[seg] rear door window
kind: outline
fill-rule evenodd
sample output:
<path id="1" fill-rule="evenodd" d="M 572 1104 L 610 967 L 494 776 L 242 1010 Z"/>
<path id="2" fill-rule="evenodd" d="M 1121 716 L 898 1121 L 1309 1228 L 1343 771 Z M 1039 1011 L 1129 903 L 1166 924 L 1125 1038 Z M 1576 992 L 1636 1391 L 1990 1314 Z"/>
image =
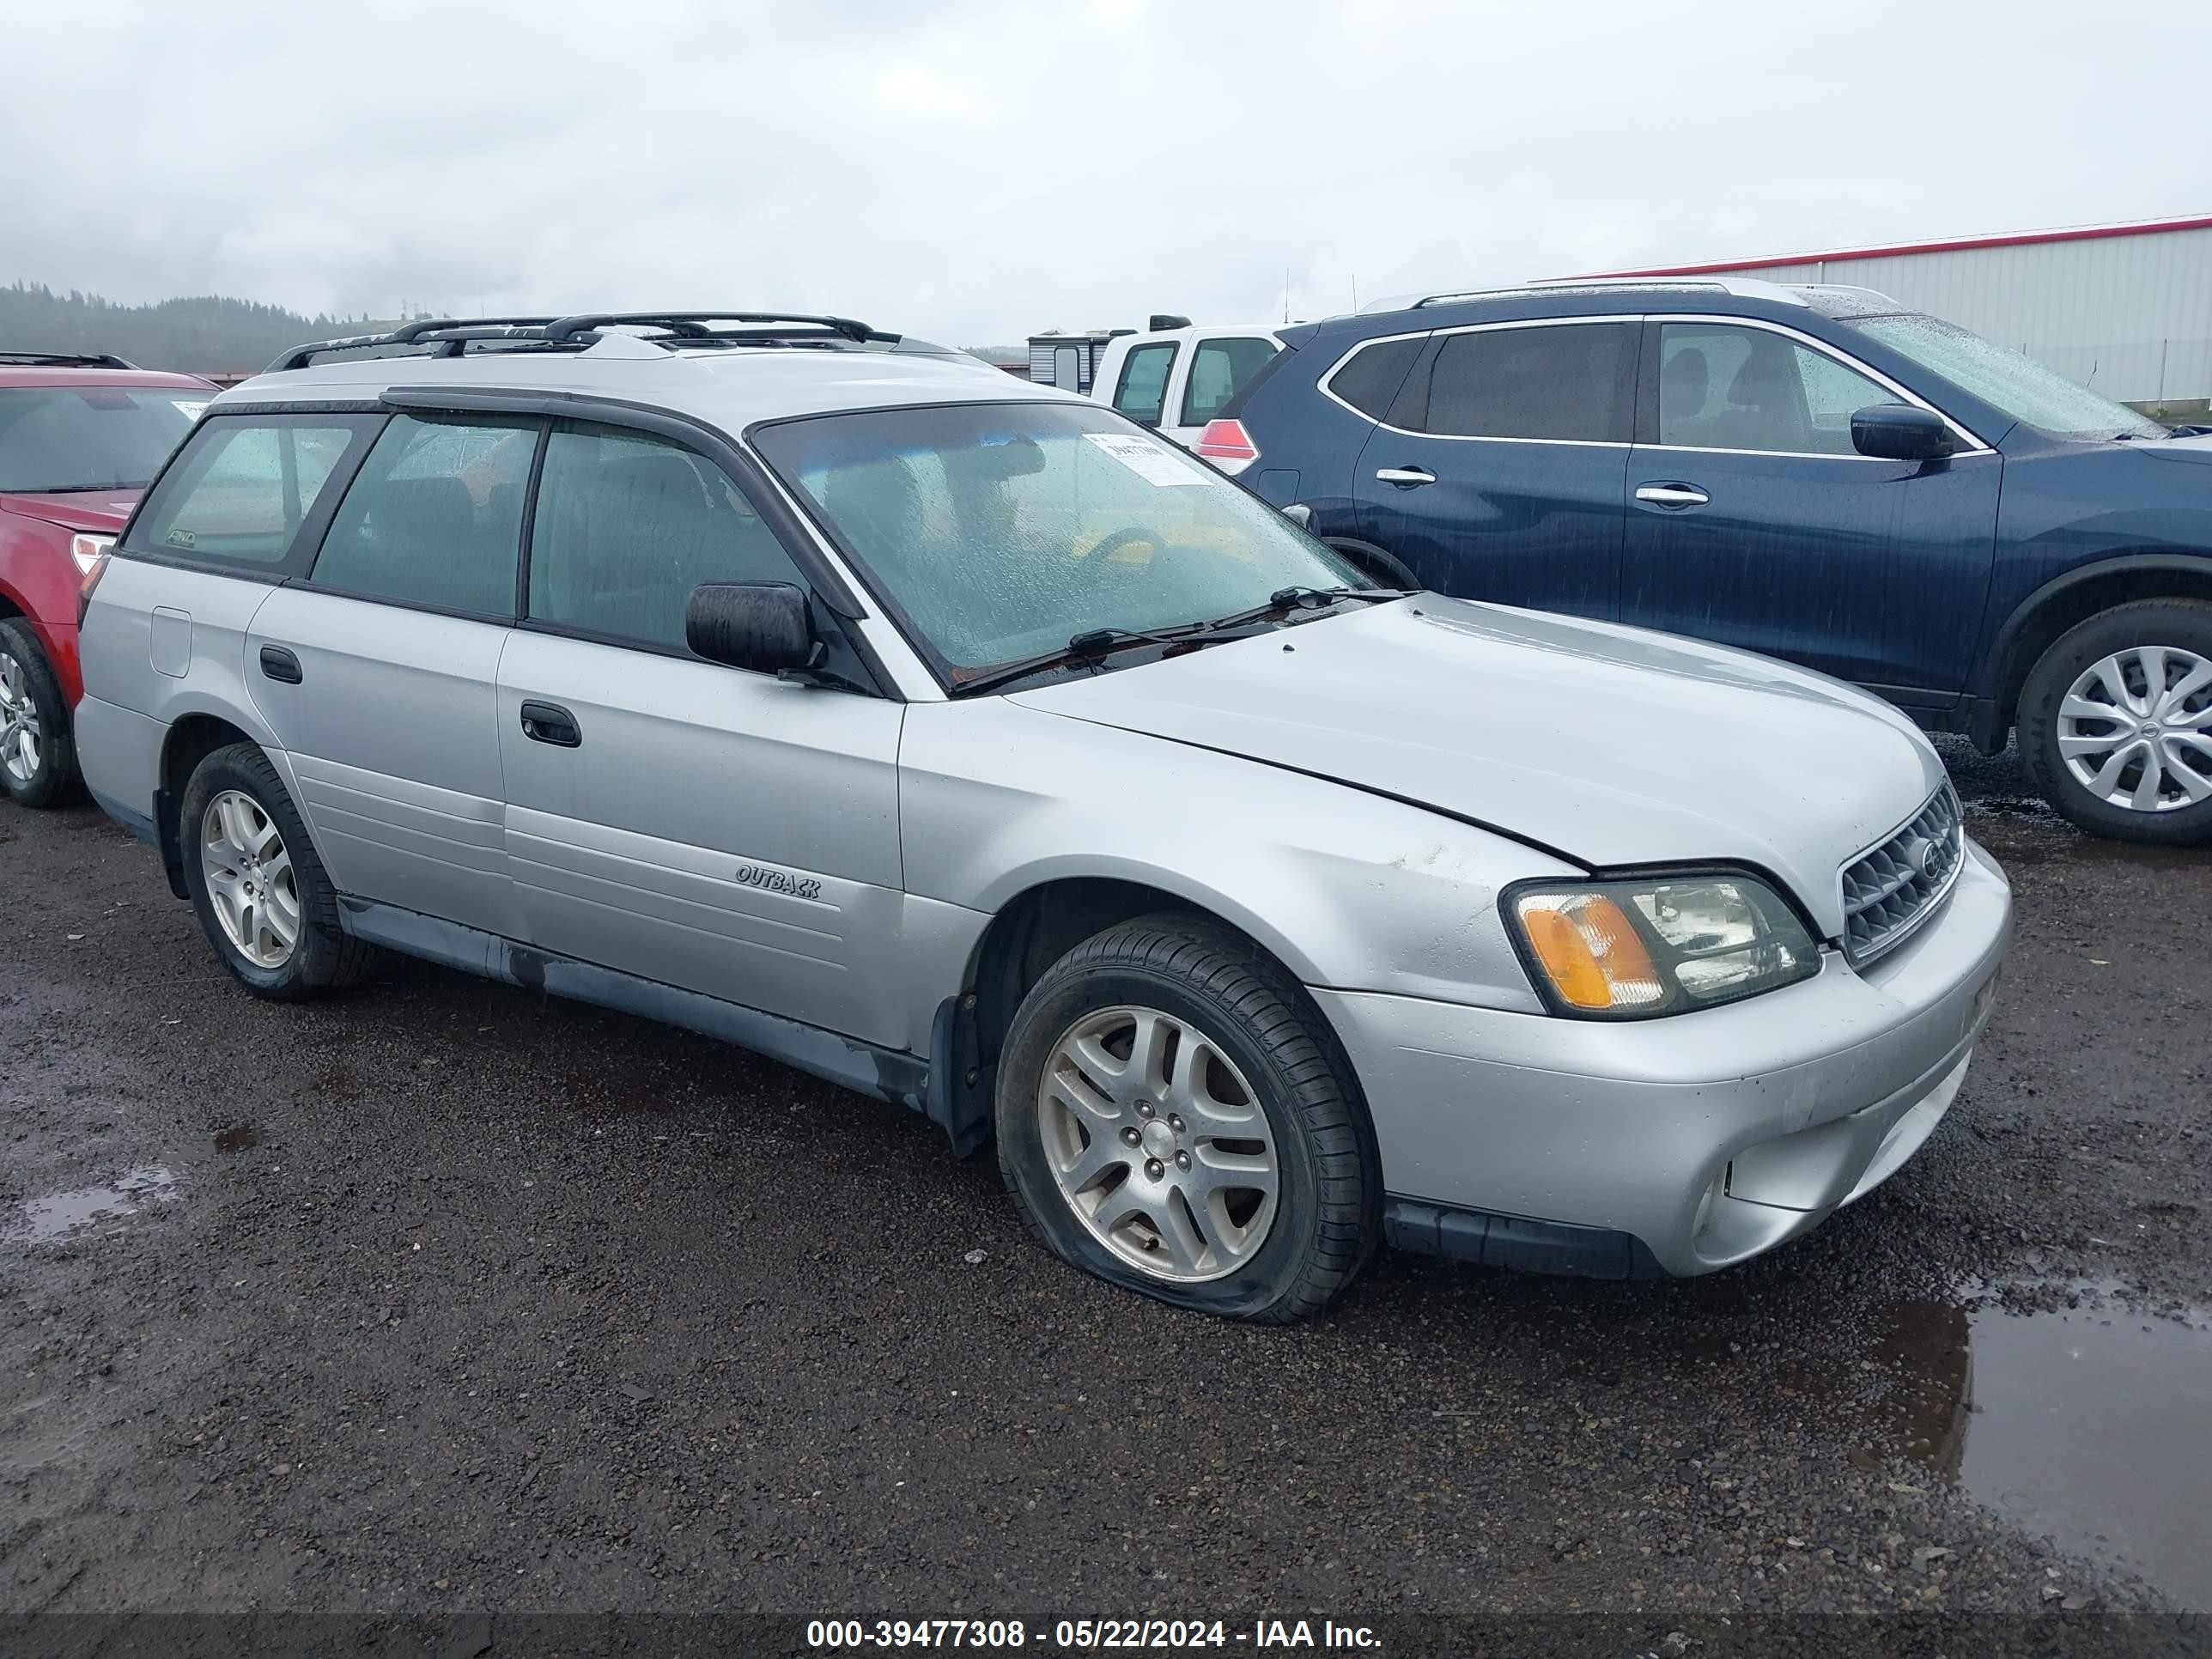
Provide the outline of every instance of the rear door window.
<path id="1" fill-rule="evenodd" d="M 514 615 L 524 501 L 540 424 L 527 417 L 473 417 L 467 422 L 425 420 L 403 415 L 392 418 L 344 496 L 313 567 L 313 585 L 353 595 L 467 615 L 509 619 Z"/>
<path id="2" fill-rule="evenodd" d="M 1638 329 L 1628 323 L 1594 323 L 1480 330 L 1442 337 L 1427 377 L 1425 430 L 1436 435 L 1626 443 L 1632 436 Z"/>
<path id="3" fill-rule="evenodd" d="M 1182 401 L 1181 424 L 1200 425 L 1213 419 L 1235 395 L 1279 349 L 1273 340 L 1261 337 L 1203 338 L 1195 346 Z"/>
<path id="4" fill-rule="evenodd" d="M 314 517 L 326 494 L 382 423 L 380 416 L 368 415 L 214 416 L 205 416 L 154 487 L 130 529 L 124 550 L 161 558 L 234 567 L 268 575 L 290 573 L 305 551 L 301 530 Z"/>
<path id="5" fill-rule="evenodd" d="M 1156 426 L 1162 419 L 1169 376 L 1177 348 L 1173 343 L 1138 346 L 1125 358 L 1114 396 L 1114 407 L 1131 418 Z"/>

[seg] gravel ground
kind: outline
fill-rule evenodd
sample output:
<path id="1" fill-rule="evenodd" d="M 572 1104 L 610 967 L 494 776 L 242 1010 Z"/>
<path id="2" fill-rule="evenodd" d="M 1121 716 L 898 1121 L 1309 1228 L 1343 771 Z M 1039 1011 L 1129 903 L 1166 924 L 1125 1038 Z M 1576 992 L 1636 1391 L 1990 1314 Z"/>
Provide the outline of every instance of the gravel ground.
<path id="1" fill-rule="evenodd" d="M 1977 1323 L 2044 1310 L 2101 1340 L 2162 1332 L 2185 1344 L 2212 1278 L 2203 918 L 2212 908 L 2212 859 L 2091 843 L 2034 806 L 2014 763 L 1953 753 L 1974 826 L 2017 884 L 2021 936 L 1990 1031 L 1951 1118 L 1919 1158 L 1876 1196 L 1759 1263 L 1698 1281 L 1617 1286 L 1493 1273 L 1388 1254 L 1328 1319 L 1290 1330 L 1248 1330 L 1179 1315 L 1080 1278 L 1027 1242 L 988 1161 L 957 1164 L 923 1121 L 690 1035 L 409 963 L 340 1001 L 292 1009 L 255 1003 L 228 981 L 146 851 L 90 810 L 33 816 L 0 803 L 0 886 L 9 921 L 0 1011 L 0 1610 L 642 1610 L 1085 1615 L 1601 1610 L 1673 1619 L 1900 1607 L 2053 1615 L 2055 1607 L 2159 1608 L 2189 1589 L 2129 1571 L 2153 1553 L 2097 1539 L 1977 1485 L 1968 1358 Z M 2202 1547 L 2184 1512 L 2151 1542 Z M 2045 1443 L 2103 1415 L 2055 1416 Z"/>

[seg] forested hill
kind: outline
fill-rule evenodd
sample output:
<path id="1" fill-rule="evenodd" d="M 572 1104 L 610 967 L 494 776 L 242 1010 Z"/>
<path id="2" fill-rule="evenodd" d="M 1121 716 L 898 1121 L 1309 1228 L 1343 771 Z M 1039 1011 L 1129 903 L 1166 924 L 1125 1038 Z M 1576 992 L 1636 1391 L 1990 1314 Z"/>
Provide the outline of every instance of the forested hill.
<path id="1" fill-rule="evenodd" d="M 260 371 L 286 349 L 307 341 L 374 331 L 388 325 L 364 318 L 304 317 L 274 306 L 218 296 L 176 298 L 145 306 L 127 306 L 79 292 L 58 293 L 39 284 L 19 282 L 0 288 L 0 350 L 112 353 L 143 367 L 210 373 Z"/>

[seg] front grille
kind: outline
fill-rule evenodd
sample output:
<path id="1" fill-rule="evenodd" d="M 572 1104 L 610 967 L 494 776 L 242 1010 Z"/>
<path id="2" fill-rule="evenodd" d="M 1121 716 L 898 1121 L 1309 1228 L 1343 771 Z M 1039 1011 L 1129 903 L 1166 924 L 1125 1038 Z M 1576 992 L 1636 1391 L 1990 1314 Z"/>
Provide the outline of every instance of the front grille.
<path id="1" fill-rule="evenodd" d="M 1848 865 L 1840 874 L 1847 956 L 1855 965 L 1868 963 L 1899 945 L 1926 921 L 1957 878 L 1964 856 L 1962 814 L 1956 796 L 1948 782 L 1934 794 L 1911 822 Z"/>

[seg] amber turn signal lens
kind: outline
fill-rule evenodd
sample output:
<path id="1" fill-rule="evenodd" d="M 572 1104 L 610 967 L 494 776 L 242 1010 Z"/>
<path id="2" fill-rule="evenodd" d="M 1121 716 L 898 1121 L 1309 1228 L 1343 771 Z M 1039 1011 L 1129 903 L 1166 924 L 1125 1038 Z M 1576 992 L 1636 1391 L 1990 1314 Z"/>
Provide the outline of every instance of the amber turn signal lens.
<path id="1" fill-rule="evenodd" d="M 1663 1000 L 1666 991 L 1647 948 L 1630 918 L 1610 899 L 1599 894 L 1531 896 L 1522 902 L 1520 919 L 1533 952 L 1560 998 L 1571 1007 L 1592 1011 L 1642 1008 Z"/>

